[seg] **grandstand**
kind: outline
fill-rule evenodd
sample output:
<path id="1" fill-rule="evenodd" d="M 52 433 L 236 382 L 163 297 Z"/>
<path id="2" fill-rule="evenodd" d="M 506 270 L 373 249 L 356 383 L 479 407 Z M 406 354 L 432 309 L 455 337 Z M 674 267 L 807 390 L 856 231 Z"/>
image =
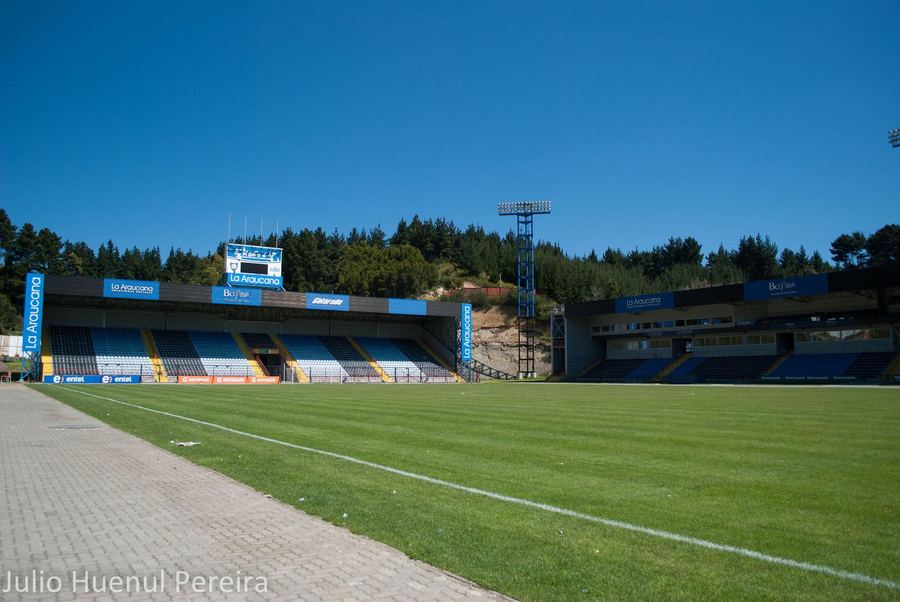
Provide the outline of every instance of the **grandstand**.
<path id="1" fill-rule="evenodd" d="M 566 305 L 564 314 L 553 319 L 553 371 L 569 380 L 611 382 L 724 383 L 900 383 L 900 271 L 895 268 L 875 268 L 683 291 L 665 292 Z"/>
<path id="2" fill-rule="evenodd" d="M 220 288 L 149 282 L 129 282 L 134 298 L 122 298 L 121 285 L 113 296 L 105 279 L 47 276 L 46 280 L 41 375 L 46 382 L 111 382 L 107 379 L 92 381 L 83 377 L 132 377 L 131 382 L 333 382 L 405 383 L 410 382 L 455 382 L 460 380 L 462 304 L 405 300 L 364 298 L 321 293 L 290 293 L 282 291 L 254 291 L 251 305 L 219 292 Z M 147 298 L 139 296 L 149 290 Z"/>

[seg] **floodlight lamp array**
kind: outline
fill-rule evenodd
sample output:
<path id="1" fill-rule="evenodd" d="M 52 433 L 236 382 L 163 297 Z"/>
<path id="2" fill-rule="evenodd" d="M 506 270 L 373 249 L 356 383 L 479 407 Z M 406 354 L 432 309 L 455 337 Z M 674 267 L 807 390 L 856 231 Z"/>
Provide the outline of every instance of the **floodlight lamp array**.
<path id="1" fill-rule="evenodd" d="M 895 129 L 889 130 L 888 135 L 888 139 L 891 146 L 895 148 L 900 147 L 900 127 Z"/>
<path id="2" fill-rule="evenodd" d="M 499 215 L 545 214 L 551 213 L 551 202 L 548 200 L 541 200 L 539 201 L 516 201 L 502 202 L 498 203 L 497 207 Z"/>

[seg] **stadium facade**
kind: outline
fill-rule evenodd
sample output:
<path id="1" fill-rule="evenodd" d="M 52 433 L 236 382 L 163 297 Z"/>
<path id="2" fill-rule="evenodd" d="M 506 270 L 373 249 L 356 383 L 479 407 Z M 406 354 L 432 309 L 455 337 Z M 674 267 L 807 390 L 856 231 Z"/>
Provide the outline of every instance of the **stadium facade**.
<path id="1" fill-rule="evenodd" d="M 884 383 L 900 381 L 900 268 L 873 268 L 635 296 L 570 304 L 552 322 L 553 371 L 568 380 L 615 382 L 723 383 L 760 382 L 801 383 Z"/>
<path id="2" fill-rule="evenodd" d="M 319 292 L 290 292 L 260 288 L 196 285 L 100 278 L 27 275 L 23 349 L 34 359 L 31 377 L 53 383 L 121 383 L 158 382 L 249 384 L 285 382 L 462 382 L 465 362 L 471 359 L 471 308 L 470 304 L 385 298 L 371 298 Z"/>

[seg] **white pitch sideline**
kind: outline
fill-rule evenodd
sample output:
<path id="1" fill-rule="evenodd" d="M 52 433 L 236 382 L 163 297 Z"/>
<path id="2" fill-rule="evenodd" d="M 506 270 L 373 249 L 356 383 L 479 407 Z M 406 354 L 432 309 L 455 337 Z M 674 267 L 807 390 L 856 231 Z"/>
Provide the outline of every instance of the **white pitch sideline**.
<path id="1" fill-rule="evenodd" d="M 258 440 L 336 459 L 484 497 L 528 507 L 611 527 L 745 557 L 769 563 L 827 575 L 838 578 L 900 591 L 900 583 L 887 579 L 874 577 L 859 573 L 767 554 L 749 549 L 715 542 L 607 518 L 600 517 L 564 508 L 467 486 L 337 453 L 291 443 L 209 422 L 143 406 L 63 386 L 55 385 L 63 389 L 91 397 L 239 435 Z"/>

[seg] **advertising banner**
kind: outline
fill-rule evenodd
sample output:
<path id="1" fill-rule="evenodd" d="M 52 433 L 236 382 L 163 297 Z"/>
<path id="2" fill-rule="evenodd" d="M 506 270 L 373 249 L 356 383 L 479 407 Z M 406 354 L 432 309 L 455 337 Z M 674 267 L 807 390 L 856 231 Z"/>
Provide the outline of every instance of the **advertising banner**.
<path id="1" fill-rule="evenodd" d="M 246 384 L 248 377 L 244 376 L 213 376 L 213 384 Z"/>
<path id="2" fill-rule="evenodd" d="M 427 303 L 421 300 L 399 299 L 390 298 L 388 301 L 388 311 L 392 314 L 414 315 L 425 316 L 427 313 Z"/>
<path id="3" fill-rule="evenodd" d="M 151 281 L 112 279 L 104 278 L 103 296 L 109 298 L 141 299 L 144 300 L 159 300 L 159 282 Z"/>
<path id="4" fill-rule="evenodd" d="M 216 286 L 211 288 L 211 302 L 215 304 L 241 305 L 248 306 L 262 306 L 262 291 L 258 289 Z"/>
<path id="5" fill-rule="evenodd" d="M 235 286 L 250 286 L 279 289 L 283 287 L 282 268 L 282 260 L 283 252 L 280 248 L 228 243 L 226 247 L 225 269 L 228 284 Z"/>
<path id="6" fill-rule="evenodd" d="M 621 313 L 632 313 L 653 310 L 670 309 L 674 307 L 674 295 L 670 292 L 657 293 L 618 298 L 615 301 L 616 312 Z"/>
<path id="7" fill-rule="evenodd" d="M 349 295 L 318 293 L 306 293 L 306 305 L 307 309 L 325 310 L 332 311 L 350 311 Z"/>
<path id="8" fill-rule="evenodd" d="M 227 273 L 227 283 L 232 286 L 253 286 L 257 287 L 279 289 L 283 288 L 283 278 L 280 276 L 273 276 L 249 274 L 241 274 Z"/>
<path id="9" fill-rule="evenodd" d="M 44 293 L 44 275 L 40 273 L 30 272 L 26 275 L 25 284 L 25 290 L 23 324 L 23 342 L 22 346 L 23 352 L 40 354 L 41 348 L 42 325 Z"/>
<path id="10" fill-rule="evenodd" d="M 242 376 L 178 376 L 178 384 L 232 384 L 236 385 L 251 384 L 278 384 L 282 381 L 279 376 L 256 376 L 252 377 Z"/>
<path id="11" fill-rule="evenodd" d="M 178 376 L 176 381 L 180 384 L 212 384 L 212 376 Z"/>
<path id="12" fill-rule="evenodd" d="M 827 275 L 821 274 L 772 280 L 748 282 L 744 284 L 744 301 L 754 301 L 796 296 L 809 296 L 827 293 L 828 289 Z"/>
<path id="13" fill-rule="evenodd" d="M 48 375 L 44 377 L 43 382 L 47 384 L 141 384 L 141 375 Z"/>
<path id="14" fill-rule="evenodd" d="M 461 313 L 461 361 L 468 362 L 472 360 L 472 305 L 468 303 L 463 303 Z"/>

